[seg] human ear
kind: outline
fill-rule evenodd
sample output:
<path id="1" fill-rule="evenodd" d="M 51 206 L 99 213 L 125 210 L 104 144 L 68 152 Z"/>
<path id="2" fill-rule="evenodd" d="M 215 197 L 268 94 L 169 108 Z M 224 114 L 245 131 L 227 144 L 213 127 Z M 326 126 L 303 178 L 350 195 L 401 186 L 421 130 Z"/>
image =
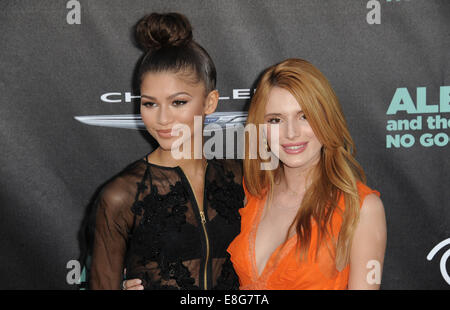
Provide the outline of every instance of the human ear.
<path id="1" fill-rule="evenodd" d="M 219 92 L 216 90 L 212 90 L 207 96 L 205 100 L 204 107 L 204 114 L 208 115 L 209 114 L 213 113 L 216 109 L 218 104 L 219 96 Z"/>

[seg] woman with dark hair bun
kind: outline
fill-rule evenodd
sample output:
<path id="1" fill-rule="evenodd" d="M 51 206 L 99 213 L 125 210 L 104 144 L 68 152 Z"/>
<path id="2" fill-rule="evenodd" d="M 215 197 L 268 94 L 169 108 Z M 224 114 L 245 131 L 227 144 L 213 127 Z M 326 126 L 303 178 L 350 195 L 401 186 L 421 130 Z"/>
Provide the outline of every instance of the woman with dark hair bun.
<path id="1" fill-rule="evenodd" d="M 193 38 L 191 25 L 185 16 L 177 13 L 161 14 L 154 13 L 144 17 L 136 26 L 136 35 L 140 45 L 146 50 L 138 71 L 141 96 L 141 115 L 146 128 L 159 144 L 157 148 L 142 158 L 132 163 L 103 187 L 96 202 L 96 218 L 94 244 L 89 283 L 90 289 L 238 289 L 239 283 L 226 250 L 229 244 L 240 231 L 240 220 L 239 209 L 243 207 L 242 166 L 238 160 L 205 159 L 203 151 L 199 157 L 194 141 L 202 141 L 204 116 L 214 112 L 220 97 L 216 88 L 216 70 L 211 57 Z M 181 158 L 173 155 L 178 143 L 185 156 Z M 177 128 L 184 128 L 183 135 L 181 139 L 176 134 Z M 197 126 L 196 118 L 201 120 L 201 126 Z"/>

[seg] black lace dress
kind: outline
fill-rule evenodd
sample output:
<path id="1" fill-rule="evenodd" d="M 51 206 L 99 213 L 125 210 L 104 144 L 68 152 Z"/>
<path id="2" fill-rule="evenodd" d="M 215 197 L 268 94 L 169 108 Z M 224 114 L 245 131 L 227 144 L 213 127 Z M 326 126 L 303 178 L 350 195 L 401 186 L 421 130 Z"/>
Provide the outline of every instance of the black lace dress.
<path id="1" fill-rule="evenodd" d="M 145 289 L 239 289 L 239 283 L 226 250 L 229 244 L 240 233 L 240 216 L 238 210 L 243 207 L 242 170 L 241 162 L 236 160 L 208 160 L 205 177 L 204 202 L 204 212 L 200 212 L 192 189 L 188 180 L 180 167 L 164 167 L 149 163 L 146 157 L 131 164 L 103 188 L 96 203 L 97 207 L 94 246 L 89 282 L 90 289 L 119 289 L 126 269 L 125 279 L 141 278 Z"/>

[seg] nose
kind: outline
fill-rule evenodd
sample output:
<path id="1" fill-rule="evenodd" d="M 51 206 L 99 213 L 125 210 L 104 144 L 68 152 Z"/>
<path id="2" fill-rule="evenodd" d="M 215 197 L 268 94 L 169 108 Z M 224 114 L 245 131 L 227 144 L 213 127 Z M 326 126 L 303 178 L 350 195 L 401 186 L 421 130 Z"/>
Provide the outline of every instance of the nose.
<path id="1" fill-rule="evenodd" d="M 301 135 L 301 125 L 298 120 L 288 120 L 286 123 L 286 137 L 289 139 L 293 139 Z"/>
<path id="2" fill-rule="evenodd" d="M 171 123 L 172 119 L 172 114 L 170 110 L 170 108 L 163 104 L 160 107 L 158 115 L 158 123 L 163 126 L 168 124 Z"/>

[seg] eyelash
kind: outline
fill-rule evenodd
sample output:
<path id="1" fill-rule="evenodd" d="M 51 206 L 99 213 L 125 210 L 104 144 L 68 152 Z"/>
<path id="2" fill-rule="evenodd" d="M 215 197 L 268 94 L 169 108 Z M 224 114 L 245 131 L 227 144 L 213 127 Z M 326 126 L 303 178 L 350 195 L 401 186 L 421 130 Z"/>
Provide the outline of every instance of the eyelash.
<path id="1" fill-rule="evenodd" d="M 185 105 L 188 101 L 184 100 L 176 100 L 171 103 L 175 106 L 176 106 L 176 107 Z M 146 107 L 148 106 L 153 107 L 156 105 L 155 103 L 151 102 L 142 102 L 141 104 Z M 175 103 L 177 104 L 174 104 Z"/>
<path id="2" fill-rule="evenodd" d="M 276 124 L 280 123 L 281 119 L 279 118 L 271 118 L 266 121 L 271 124 Z M 307 119 L 305 115 L 306 114 L 302 114 L 300 118 L 304 120 L 308 120 Z M 277 121 L 278 122 L 273 122 L 273 121 Z"/>
<path id="3" fill-rule="evenodd" d="M 278 124 L 280 120 L 279 118 L 271 118 L 267 120 L 268 123 L 273 124 Z M 273 122 L 274 120 L 278 122 Z"/>
<path id="4" fill-rule="evenodd" d="M 147 107 L 147 106 L 151 106 L 155 103 L 149 102 L 142 102 L 141 105 Z"/>

